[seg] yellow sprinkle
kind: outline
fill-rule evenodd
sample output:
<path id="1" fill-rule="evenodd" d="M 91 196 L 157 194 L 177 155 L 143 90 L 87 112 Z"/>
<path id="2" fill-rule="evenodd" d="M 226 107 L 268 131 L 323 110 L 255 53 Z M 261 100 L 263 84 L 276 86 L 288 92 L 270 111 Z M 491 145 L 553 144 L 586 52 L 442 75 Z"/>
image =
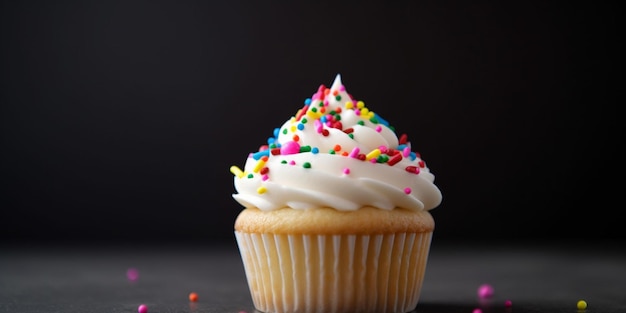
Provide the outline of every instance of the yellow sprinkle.
<path id="1" fill-rule="evenodd" d="M 371 160 L 372 158 L 376 158 L 381 154 L 381 150 L 379 149 L 374 149 L 366 155 L 366 160 Z"/>
<path id="2" fill-rule="evenodd" d="M 242 178 L 244 176 L 244 172 L 238 167 L 234 165 L 230 167 L 230 172 L 234 174 L 236 176 L 240 178 Z"/>
<path id="3" fill-rule="evenodd" d="M 296 125 L 292 125 L 290 128 L 291 133 L 292 132 L 295 132 L 297 130 L 297 126 Z"/>
<path id="4" fill-rule="evenodd" d="M 579 300 L 577 303 L 577 308 L 580 310 L 585 310 L 587 308 L 587 304 L 586 301 L 582 300 Z"/>
<path id="5" fill-rule="evenodd" d="M 375 113 L 371 111 L 369 111 L 367 115 L 368 115 L 368 119 L 369 117 L 370 119 L 374 117 L 375 117 Z"/>
<path id="6" fill-rule="evenodd" d="M 357 104 L 357 108 L 361 109 L 364 108 L 365 105 L 363 101 L 358 101 Z"/>
<path id="7" fill-rule="evenodd" d="M 359 115 L 364 116 L 368 116 L 370 112 L 369 113 L 369 109 L 365 108 L 362 108 L 361 110 L 361 114 Z"/>
<path id="8" fill-rule="evenodd" d="M 351 101 L 347 101 L 345 104 L 345 108 L 347 109 L 351 109 L 355 106 L 354 105 Z"/>
<path id="9" fill-rule="evenodd" d="M 267 190 L 267 188 L 263 186 L 262 186 L 258 188 L 257 191 L 258 194 L 262 194 L 266 192 Z"/>
<path id="10" fill-rule="evenodd" d="M 256 164 L 253 170 L 254 173 L 257 173 L 262 169 L 266 162 L 262 159 L 260 159 Z"/>
<path id="11" fill-rule="evenodd" d="M 317 119 L 317 118 L 321 117 L 321 113 L 317 112 L 313 112 L 312 110 L 308 110 L 306 113 L 307 116 L 313 119 Z"/>

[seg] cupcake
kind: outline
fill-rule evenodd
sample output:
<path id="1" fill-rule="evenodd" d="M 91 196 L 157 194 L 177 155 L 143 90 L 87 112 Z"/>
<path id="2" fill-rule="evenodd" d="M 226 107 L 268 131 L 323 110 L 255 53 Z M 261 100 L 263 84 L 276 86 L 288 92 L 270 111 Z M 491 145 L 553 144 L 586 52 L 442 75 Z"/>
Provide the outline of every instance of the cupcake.
<path id="1" fill-rule="evenodd" d="M 442 194 L 434 184 L 434 176 L 403 133 L 400 137 L 387 121 L 349 94 L 338 74 L 329 89 L 324 84 L 279 128 L 274 129 L 273 136 L 255 152 L 250 153 L 243 168 L 231 166 L 236 192 L 232 197 L 243 207 L 234 224 L 234 231 L 254 306 L 260 312 L 407 312 L 417 308 L 435 222 L 428 211 L 440 205 Z"/>

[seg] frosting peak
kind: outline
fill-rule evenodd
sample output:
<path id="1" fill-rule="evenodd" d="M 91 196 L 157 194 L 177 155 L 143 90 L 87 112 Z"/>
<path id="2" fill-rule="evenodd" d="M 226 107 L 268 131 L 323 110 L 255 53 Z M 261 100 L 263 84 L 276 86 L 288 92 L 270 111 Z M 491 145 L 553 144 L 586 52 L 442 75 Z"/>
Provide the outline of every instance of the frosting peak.
<path id="1" fill-rule="evenodd" d="M 338 73 L 330 88 L 322 84 L 311 97 L 304 100 L 304 106 L 280 127 L 275 129 L 272 137 L 268 139 L 268 143 L 249 155 L 243 170 L 235 166 L 231 167 L 237 192 L 232 197 L 245 207 L 257 207 L 262 210 L 271 210 L 287 207 L 295 209 L 306 209 L 320 207 L 328 207 L 346 211 L 356 210 L 367 205 L 386 210 L 401 208 L 416 210 L 430 210 L 439 205 L 442 198 L 440 191 L 433 183 L 434 177 L 419 154 L 413 151 L 406 135 L 398 136 L 388 122 L 366 107 L 363 101 L 357 101 L 347 92 Z"/>

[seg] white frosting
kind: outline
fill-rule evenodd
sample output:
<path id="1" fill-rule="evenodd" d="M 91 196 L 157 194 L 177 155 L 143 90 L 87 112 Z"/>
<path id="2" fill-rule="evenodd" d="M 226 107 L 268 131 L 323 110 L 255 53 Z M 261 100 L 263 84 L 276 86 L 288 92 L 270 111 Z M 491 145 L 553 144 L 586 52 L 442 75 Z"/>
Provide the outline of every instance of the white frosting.
<path id="1" fill-rule="evenodd" d="M 387 210 L 398 208 L 417 210 L 429 210 L 438 206 L 443 198 L 440 191 L 433 183 L 435 178 L 418 154 L 410 151 L 410 143 L 399 145 L 399 139 L 385 121 L 352 98 L 342 85 L 339 74 L 326 94 L 324 85 L 305 103 L 303 108 L 276 131 L 274 141 L 257 152 L 250 154 L 242 171 L 235 167 L 231 168 L 235 174 L 234 183 L 237 193 L 232 197 L 245 207 L 257 207 L 262 210 L 272 210 L 285 207 L 296 209 L 306 209 L 320 207 L 328 207 L 347 211 L 356 210 L 364 206 L 371 206 Z M 328 121 L 333 116 L 339 116 L 340 126 Z M 304 146 L 311 149 L 297 149 Z M 400 161 L 388 163 L 392 159 Z M 356 148 L 361 155 L 359 160 Z M 324 113 L 319 112 L 323 107 Z"/>

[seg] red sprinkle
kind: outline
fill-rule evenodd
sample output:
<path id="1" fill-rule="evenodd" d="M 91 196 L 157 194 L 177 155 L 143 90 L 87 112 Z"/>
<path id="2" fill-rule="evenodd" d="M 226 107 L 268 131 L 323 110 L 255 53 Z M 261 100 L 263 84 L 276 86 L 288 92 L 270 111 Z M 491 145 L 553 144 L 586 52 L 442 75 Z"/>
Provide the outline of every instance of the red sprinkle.
<path id="1" fill-rule="evenodd" d="M 406 134 L 402 134 L 399 139 L 399 144 L 406 144 L 407 142 L 407 136 Z"/>
<path id="2" fill-rule="evenodd" d="M 322 135 L 324 136 L 328 136 L 329 135 L 329 131 L 327 129 L 323 129 L 322 131 Z"/>
<path id="3" fill-rule="evenodd" d="M 414 166 L 408 166 L 404 169 L 408 172 L 416 174 L 419 174 L 420 170 L 418 167 Z"/>
<path id="4" fill-rule="evenodd" d="M 391 166 L 395 165 L 396 164 L 400 161 L 402 160 L 402 155 L 399 153 L 397 153 L 389 159 L 387 163 L 388 164 Z"/>
<path id="5" fill-rule="evenodd" d="M 267 174 L 269 172 L 269 168 L 268 167 L 264 167 L 260 170 L 260 174 L 263 175 Z"/>
<path id="6" fill-rule="evenodd" d="M 274 148 L 270 150 L 271 154 L 274 155 L 280 155 L 280 148 Z"/>
<path id="7" fill-rule="evenodd" d="M 309 105 L 304 105 L 304 107 L 299 111 L 298 112 L 296 116 L 296 121 L 298 121 L 302 118 L 301 117 L 305 115 L 309 107 Z"/>

